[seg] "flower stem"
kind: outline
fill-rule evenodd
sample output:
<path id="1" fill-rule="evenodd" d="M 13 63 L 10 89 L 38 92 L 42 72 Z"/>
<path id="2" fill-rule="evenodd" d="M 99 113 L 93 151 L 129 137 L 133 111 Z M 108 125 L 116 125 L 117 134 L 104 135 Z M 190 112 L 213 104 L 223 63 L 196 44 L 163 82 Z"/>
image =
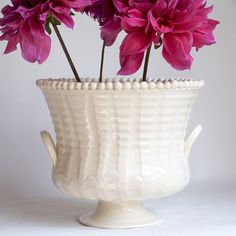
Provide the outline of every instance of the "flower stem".
<path id="1" fill-rule="evenodd" d="M 104 62 L 105 50 L 105 46 L 106 48 L 105 42 L 103 42 L 102 51 L 101 57 L 100 72 L 99 82 L 102 82 L 103 76 L 103 72 Z"/>
<path id="2" fill-rule="evenodd" d="M 61 35 L 57 26 L 53 21 L 52 19 L 51 23 L 54 29 L 57 36 L 62 47 L 68 61 L 72 70 L 74 75 L 77 82 L 80 82 L 80 79 L 76 69 L 70 55 L 68 51 Z"/>
<path id="3" fill-rule="evenodd" d="M 145 58 L 145 61 L 143 73 L 142 81 L 146 81 L 147 77 L 148 64 L 149 62 L 150 53 L 152 45 L 152 43 L 147 50 Z"/>

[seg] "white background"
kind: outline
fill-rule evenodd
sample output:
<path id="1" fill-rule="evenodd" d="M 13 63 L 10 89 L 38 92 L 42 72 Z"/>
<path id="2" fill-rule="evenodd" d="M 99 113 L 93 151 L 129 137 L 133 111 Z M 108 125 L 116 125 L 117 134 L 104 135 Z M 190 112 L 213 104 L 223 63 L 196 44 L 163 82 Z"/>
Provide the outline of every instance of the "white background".
<path id="1" fill-rule="evenodd" d="M 152 51 L 149 77 L 189 77 L 206 80 L 206 87 L 201 91 L 193 110 L 189 130 L 199 123 L 203 125 L 204 131 L 194 146 L 190 158 L 190 164 L 192 176 L 191 182 L 187 189 L 180 193 L 165 199 L 146 201 L 146 207 L 163 217 L 163 225 L 144 229 L 114 231 L 93 229 L 81 226 L 74 220 L 82 213 L 95 208 L 95 203 L 71 198 L 59 192 L 52 183 L 51 176 L 51 163 L 40 139 L 39 133 L 41 129 L 46 129 L 53 133 L 53 129 L 45 101 L 40 91 L 35 85 L 36 79 L 43 78 L 73 77 L 56 37 L 52 36 L 53 45 L 50 56 L 46 63 L 40 66 L 36 64 L 30 64 L 21 59 L 19 51 L 10 55 L 0 56 L 0 185 L 0 235 L 66 235 L 152 235 L 182 235 L 236 235 L 236 91 L 236 80 L 234 72 L 236 68 L 236 0 L 213 0 L 208 2 L 216 6 L 211 17 L 222 21 L 215 33 L 217 41 L 215 45 L 201 49 L 198 53 L 193 52 L 195 60 L 191 71 L 178 72 L 172 69 L 160 56 L 160 51 Z M 99 32 L 97 23 L 85 16 L 80 16 L 76 21 L 76 26 L 74 31 L 61 27 L 62 33 L 74 60 L 82 77 L 98 77 L 99 70 L 101 42 L 99 38 Z M 114 77 L 119 68 L 118 57 L 118 47 L 123 35 L 121 35 L 114 47 L 107 49 L 105 69 L 105 77 Z M 4 52 L 6 43 L 0 42 L 0 52 Z M 0 9 L 10 1 L 1 0 Z M 141 75 L 140 71 L 133 77 Z"/>

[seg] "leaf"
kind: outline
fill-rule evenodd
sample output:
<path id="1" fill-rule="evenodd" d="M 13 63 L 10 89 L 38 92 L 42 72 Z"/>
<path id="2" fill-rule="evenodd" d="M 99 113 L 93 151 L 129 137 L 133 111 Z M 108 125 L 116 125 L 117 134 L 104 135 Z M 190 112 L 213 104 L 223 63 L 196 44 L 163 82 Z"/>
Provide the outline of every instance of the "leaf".
<path id="1" fill-rule="evenodd" d="M 56 25 L 61 25 L 61 22 L 57 20 L 57 19 L 52 16 L 52 22 Z"/>
<path id="2" fill-rule="evenodd" d="M 52 14 L 49 14 L 46 21 L 45 28 L 46 31 L 50 36 L 52 32 L 50 25 L 51 24 L 57 25 L 61 25 L 61 22 L 59 21 L 54 17 L 53 16 Z"/>
<path id="3" fill-rule="evenodd" d="M 52 23 L 56 25 L 61 25 L 61 22 L 56 19 L 52 14 L 49 14 L 47 18 L 47 22 Z"/>
<path id="4" fill-rule="evenodd" d="M 46 32 L 50 35 L 51 35 L 52 31 L 50 27 L 50 18 L 47 18 L 45 28 Z"/>
<path id="5" fill-rule="evenodd" d="M 70 14 L 72 16 L 76 15 L 75 14 L 75 13 L 71 11 Z"/>

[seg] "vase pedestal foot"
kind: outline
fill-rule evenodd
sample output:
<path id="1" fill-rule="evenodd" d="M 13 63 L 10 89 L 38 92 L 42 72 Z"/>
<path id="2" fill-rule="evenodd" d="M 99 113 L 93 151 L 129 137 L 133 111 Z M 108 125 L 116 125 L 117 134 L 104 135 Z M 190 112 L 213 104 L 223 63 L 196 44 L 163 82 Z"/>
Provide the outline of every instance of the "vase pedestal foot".
<path id="1" fill-rule="evenodd" d="M 142 203 L 138 201 L 118 202 L 113 202 L 99 201 L 96 211 L 94 213 L 81 216 L 78 220 L 81 224 L 88 226 L 102 228 L 131 228 L 144 227 L 159 224 L 162 222 L 158 217 L 153 214 L 149 212 L 143 207 Z"/>

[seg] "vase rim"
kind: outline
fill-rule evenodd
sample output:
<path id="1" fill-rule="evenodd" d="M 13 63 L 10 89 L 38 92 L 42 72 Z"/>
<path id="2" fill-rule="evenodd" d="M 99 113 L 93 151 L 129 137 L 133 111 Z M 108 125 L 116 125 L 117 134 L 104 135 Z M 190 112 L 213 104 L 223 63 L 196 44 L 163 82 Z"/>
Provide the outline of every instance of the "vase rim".
<path id="1" fill-rule="evenodd" d="M 37 80 L 36 85 L 42 89 L 59 90 L 148 90 L 146 89 L 153 90 L 178 90 L 195 89 L 199 89 L 204 86 L 204 81 L 202 80 L 185 79 L 179 78 L 173 78 L 167 79 L 161 78 L 147 79 L 147 81 L 143 81 L 140 79 L 120 78 L 106 79 L 102 82 L 100 82 L 96 79 L 86 78 L 79 82 L 74 79 L 67 79 L 63 78 L 59 79 L 54 79 L 48 78 L 50 79 L 41 79 Z"/>

